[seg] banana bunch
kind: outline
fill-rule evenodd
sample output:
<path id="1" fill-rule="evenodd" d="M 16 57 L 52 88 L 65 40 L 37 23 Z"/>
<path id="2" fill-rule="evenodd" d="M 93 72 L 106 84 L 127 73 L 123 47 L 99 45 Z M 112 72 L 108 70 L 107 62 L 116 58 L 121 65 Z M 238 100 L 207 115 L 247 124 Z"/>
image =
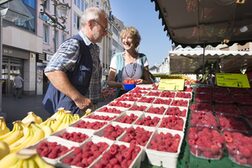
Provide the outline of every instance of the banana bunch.
<path id="1" fill-rule="evenodd" d="M 51 135 L 54 131 L 52 127 L 52 126 L 56 121 L 56 119 L 50 118 L 49 118 L 40 124 L 39 125 L 44 131 L 45 132 L 45 136 L 47 136 Z"/>
<path id="2" fill-rule="evenodd" d="M 9 146 L 10 148 L 11 153 L 14 152 L 16 152 L 26 147 L 33 145 L 45 137 L 45 134 L 43 130 L 40 126 L 33 122 L 25 126 L 24 127 L 24 136 L 13 143 Z"/>
<path id="3" fill-rule="evenodd" d="M 78 120 L 73 116 L 75 115 L 71 114 L 71 111 L 64 111 L 59 118 L 55 120 L 57 121 L 53 124 L 52 123 L 52 128 L 54 131 L 58 131 L 67 127 L 71 124 L 75 122 L 76 121 Z"/>
<path id="4" fill-rule="evenodd" d="M 23 121 L 18 120 L 13 122 L 13 127 L 12 131 L 9 132 L 1 136 L 0 137 L 0 141 L 4 141 L 5 142 L 9 145 L 13 144 L 15 142 L 19 139 L 24 136 L 23 130 L 24 126 L 25 125 L 21 122 Z"/>
<path id="5" fill-rule="evenodd" d="M 60 120 L 64 117 L 65 111 L 65 109 L 63 108 L 58 108 L 57 112 L 53 114 L 50 118 L 53 119 Z"/>
<path id="6" fill-rule="evenodd" d="M 1 117 L 0 115 L 0 136 L 1 136 L 11 131 L 9 129 L 6 125 L 6 123 L 4 117 Z"/>
<path id="7" fill-rule="evenodd" d="M 2 141 L 0 141 L 0 160 L 4 157 L 9 154 L 10 151 L 9 146 L 6 142 Z"/>
<path id="8" fill-rule="evenodd" d="M 12 153 L 8 155 L 1 160 L 0 159 L 0 163 L 1 167 L 6 168 L 52 168 L 54 167 L 50 165 L 43 161 L 38 154 L 28 155 L 21 155 L 16 153 Z"/>
<path id="9" fill-rule="evenodd" d="M 37 116 L 34 112 L 28 112 L 26 117 L 22 119 L 22 121 L 24 124 L 28 124 L 32 122 L 34 122 L 38 124 L 42 123 L 42 121 L 41 117 Z"/>

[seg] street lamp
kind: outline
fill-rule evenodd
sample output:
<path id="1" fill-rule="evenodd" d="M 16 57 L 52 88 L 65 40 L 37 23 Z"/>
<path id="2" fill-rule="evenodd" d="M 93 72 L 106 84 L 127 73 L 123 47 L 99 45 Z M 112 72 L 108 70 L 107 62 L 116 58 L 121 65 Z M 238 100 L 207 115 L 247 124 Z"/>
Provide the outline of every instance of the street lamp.
<path id="1" fill-rule="evenodd" d="M 64 24 L 67 18 L 67 14 L 70 7 L 68 3 L 61 2 L 58 0 L 50 0 L 53 2 L 54 10 L 54 14 L 52 15 L 50 14 L 46 11 L 47 1 L 51 1 L 49 0 L 41 0 L 42 4 L 41 3 L 42 8 L 40 10 L 41 15 L 46 15 L 49 19 L 45 21 L 54 28 L 54 52 L 56 52 L 56 29 L 59 29 L 64 31 L 65 33 L 66 31 L 66 26 Z M 61 20 L 61 22 L 58 21 Z"/>

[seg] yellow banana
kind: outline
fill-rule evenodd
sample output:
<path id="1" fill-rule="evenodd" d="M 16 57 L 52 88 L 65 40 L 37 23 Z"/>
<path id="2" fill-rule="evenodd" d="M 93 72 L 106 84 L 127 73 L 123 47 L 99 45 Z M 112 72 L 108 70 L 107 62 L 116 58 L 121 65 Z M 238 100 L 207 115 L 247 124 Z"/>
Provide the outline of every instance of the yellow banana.
<path id="1" fill-rule="evenodd" d="M 64 116 L 65 112 L 64 108 L 58 108 L 57 112 L 53 114 L 50 118 L 54 119 L 59 120 Z"/>
<path id="2" fill-rule="evenodd" d="M 34 131 L 34 136 L 30 142 L 28 143 L 31 145 L 33 145 L 45 137 L 45 134 L 43 130 L 42 131 L 42 127 L 41 129 L 37 124 L 33 123 L 31 123 L 32 128 Z"/>
<path id="3" fill-rule="evenodd" d="M 0 160 L 0 164 L 2 168 L 10 168 L 10 167 L 15 165 L 18 161 L 19 160 L 16 156 L 16 153 L 12 153 L 10 154 L 9 154 L 2 159 Z"/>
<path id="4" fill-rule="evenodd" d="M 28 166 L 29 160 L 33 161 L 30 159 L 25 159 L 24 161 L 23 159 L 22 168 L 29 168 L 29 164 Z M 32 166 L 32 168 L 33 168 L 33 167 Z"/>
<path id="5" fill-rule="evenodd" d="M 24 126 L 23 130 L 24 136 L 9 146 L 10 147 L 10 151 L 13 152 L 17 152 L 15 151 L 19 150 L 20 147 L 18 146 L 20 146 L 28 140 L 31 135 L 32 137 L 33 132 L 32 134 L 31 126 L 29 125 L 25 126 Z"/>
<path id="6" fill-rule="evenodd" d="M 12 148 L 11 147 L 11 152 L 17 152 L 22 149 L 29 146 L 33 145 L 39 141 L 43 138 L 44 138 L 44 133 L 42 129 L 34 123 L 31 123 L 27 126 L 29 130 L 29 134 L 28 136 L 25 140 L 25 141 L 18 145 Z"/>
<path id="7" fill-rule="evenodd" d="M 23 168 L 23 164 L 24 160 L 20 159 L 19 159 L 16 164 L 10 167 L 11 168 Z"/>
<path id="8" fill-rule="evenodd" d="M 75 121 L 78 121 L 80 118 L 79 114 L 74 114 L 73 117 Z"/>
<path id="9" fill-rule="evenodd" d="M 48 118 L 48 119 L 40 124 L 40 126 L 45 126 L 43 125 L 47 126 L 51 126 L 50 127 L 56 122 L 56 119 L 50 118 Z"/>
<path id="10" fill-rule="evenodd" d="M 0 116 L 0 136 L 1 136 L 11 131 L 9 129 L 6 125 L 6 123 L 4 117 Z"/>
<path id="11" fill-rule="evenodd" d="M 26 133 L 25 132 L 25 137 L 21 138 L 21 140 L 12 145 L 10 145 L 10 151 L 12 152 L 16 152 L 28 146 L 29 144 L 29 140 L 30 142 L 33 137 L 34 137 L 34 133 L 32 129 L 31 124 L 30 124 L 25 127 L 27 128 L 24 128 L 24 129 Z"/>
<path id="12" fill-rule="evenodd" d="M 34 122 L 38 124 L 42 123 L 42 121 L 41 117 L 37 116 L 34 112 L 28 112 L 26 117 L 22 119 L 22 122 L 25 124 L 27 124 L 31 122 Z"/>
<path id="13" fill-rule="evenodd" d="M 10 149 L 8 144 L 6 142 L 2 141 L 0 141 L 0 160 L 4 157 L 10 153 Z"/>
<path id="14" fill-rule="evenodd" d="M 15 121 L 14 123 L 13 121 L 13 126 L 14 124 L 12 131 L 0 137 L 0 140 L 2 140 L 9 144 L 10 145 L 19 139 L 23 136 L 23 126 L 21 121 Z"/>
<path id="15" fill-rule="evenodd" d="M 49 126 L 45 125 L 41 126 L 40 126 L 43 131 L 44 131 L 45 137 L 46 137 L 52 134 L 53 133 L 53 129 Z"/>
<path id="16" fill-rule="evenodd" d="M 53 168 L 55 167 L 48 164 L 43 160 L 42 159 L 38 154 L 32 157 L 35 157 L 33 158 L 35 162 L 39 168 Z"/>

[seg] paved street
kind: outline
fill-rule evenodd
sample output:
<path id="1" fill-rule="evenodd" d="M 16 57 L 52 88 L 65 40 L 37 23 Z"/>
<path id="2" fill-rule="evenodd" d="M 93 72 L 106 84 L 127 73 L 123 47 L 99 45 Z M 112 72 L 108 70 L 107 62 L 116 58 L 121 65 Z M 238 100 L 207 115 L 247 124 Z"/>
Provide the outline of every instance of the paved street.
<path id="1" fill-rule="evenodd" d="M 2 111 L 6 116 L 5 117 L 7 124 L 9 128 L 12 128 L 12 122 L 16 120 L 19 120 L 23 118 L 27 115 L 27 112 L 32 111 L 37 115 L 41 117 L 43 120 L 47 119 L 50 115 L 49 113 L 45 111 L 42 105 L 42 100 L 43 96 L 24 96 L 20 99 L 15 98 L 12 96 L 3 96 L 3 99 L 2 106 L 3 104 Z M 102 106 L 108 103 L 110 101 L 103 101 L 98 104 L 97 108 Z"/>

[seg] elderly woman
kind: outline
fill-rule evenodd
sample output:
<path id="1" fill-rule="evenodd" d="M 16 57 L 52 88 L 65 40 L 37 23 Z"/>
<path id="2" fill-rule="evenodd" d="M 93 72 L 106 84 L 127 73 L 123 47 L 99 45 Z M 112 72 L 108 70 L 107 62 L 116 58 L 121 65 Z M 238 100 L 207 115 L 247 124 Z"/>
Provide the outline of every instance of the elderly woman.
<path id="1" fill-rule="evenodd" d="M 108 85 L 111 87 L 117 88 L 118 92 L 117 96 L 119 96 L 126 92 L 124 89 L 123 85 L 123 81 L 127 79 L 134 79 L 136 83 L 136 84 L 140 84 L 144 83 L 147 84 L 152 83 L 152 81 L 149 74 L 147 57 L 142 53 L 137 52 L 137 47 L 139 46 L 141 39 L 140 35 L 136 28 L 132 27 L 127 27 L 121 31 L 120 37 L 124 48 L 124 52 L 117 53 L 112 57 L 108 78 Z"/>

